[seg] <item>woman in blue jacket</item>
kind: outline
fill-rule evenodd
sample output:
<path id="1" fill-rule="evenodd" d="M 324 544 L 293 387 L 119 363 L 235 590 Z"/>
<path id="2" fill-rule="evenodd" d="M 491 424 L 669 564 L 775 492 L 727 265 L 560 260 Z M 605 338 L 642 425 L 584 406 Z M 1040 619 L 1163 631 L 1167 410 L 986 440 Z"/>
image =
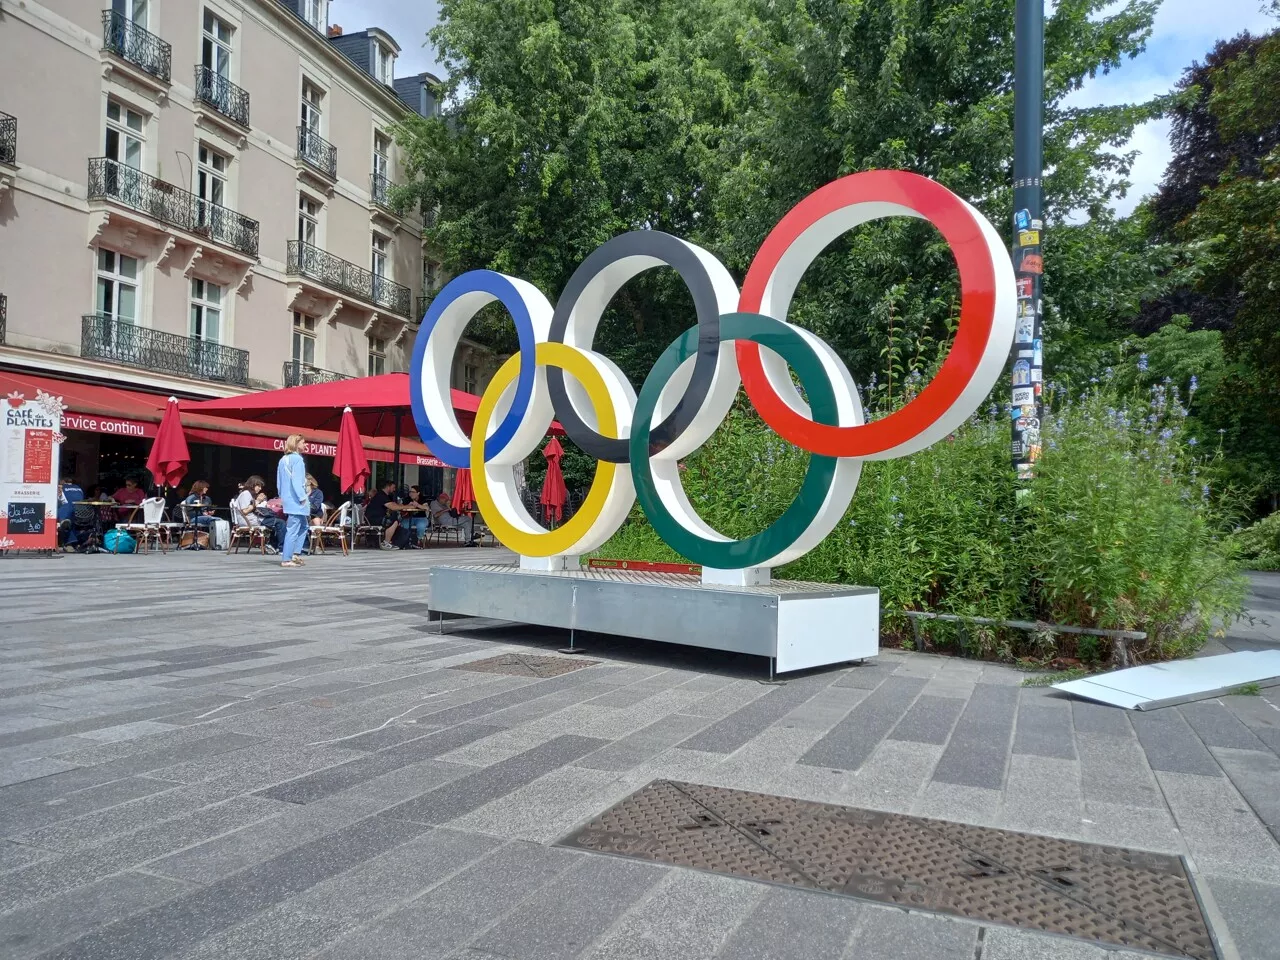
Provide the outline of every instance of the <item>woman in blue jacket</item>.
<path id="1" fill-rule="evenodd" d="M 299 434 L 292 434 L 285 442 L 285 452 L 279 462 L 277 472 L 277 490 L 286 518 L 286 531 L 282 553 L 281 567 L 288 568 L 303 566 L 303 562 L 298 556 L 305 544 L 309 518 L 311 510 L 306 483 L 307 472 L 302 452 L 305 448 L 304 438 Z"/>

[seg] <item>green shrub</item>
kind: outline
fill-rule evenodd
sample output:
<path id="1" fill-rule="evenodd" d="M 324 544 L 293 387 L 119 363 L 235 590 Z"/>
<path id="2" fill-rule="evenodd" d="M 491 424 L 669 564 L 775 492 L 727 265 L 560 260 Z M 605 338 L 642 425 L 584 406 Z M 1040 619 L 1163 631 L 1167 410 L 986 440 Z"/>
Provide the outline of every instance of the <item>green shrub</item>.
<path id="1" fill-rule="evenodd" d="M 1138 401 L 1123 402 L 1103 383 L 1079 401 L 1054 394 L 1042 430 L 1043 446 L 1035 480 L 1021 491 L 1011 466 L 1008 411 L 992 406 L 950 437 L 911 457 L 865 463 L 856 496 L 836 529 L 813 551 L 774 572 L 791 580 L 875 585 L 880 589 L 885 639 L 915 646 L 917 634 L 901 611 L 925 610 L 992 619 L 1027 619 L 1080 626 L 1146 631 L 1151 639 L 1132 652 L 1142 661 L 1186 655 L 1201 647 L 1212 629 L 1241 611 L 1245 587 L 1225 538 L 1228 527 L 1222 504 L 1203 481 L 1207 462 L 1185 430 L 1186 413 L 1172 387 L 1162 384 Z M 778 517 L 792 501 L 803 476 L 808 454 L 780 441 L 742 401 L 708 443 L 684 463 L 684 485 L 691 503 L 711 526 L 734 539 L 751 535 Z M 1101 663 L 1109 654 L 1109 643 L 1092 638 L 938 622 L 920 625 L 919 646 L 979 657 L 1047 662 L 1060 656 Z M 662 542 L 638 509 L 597 555 L 616 559 L 683 560 Z"/>
<path id="2" fill-rule="evenodd" d="M 1280 513 L 1274 513 L 1235 534 L 1233 540 L 1240 561 L 1246 568 L 1256 570 L 1280 571 Z"/>

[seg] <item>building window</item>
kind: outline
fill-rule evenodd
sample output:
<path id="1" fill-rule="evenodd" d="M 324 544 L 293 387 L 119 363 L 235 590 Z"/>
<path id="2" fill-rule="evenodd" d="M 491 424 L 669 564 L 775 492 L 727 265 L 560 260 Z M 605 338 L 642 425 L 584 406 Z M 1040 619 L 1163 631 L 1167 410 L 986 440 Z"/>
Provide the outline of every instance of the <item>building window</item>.
<path id="1" fill-rule="evenodd" d="M 389 241 L 380 234 L 374 233 L 372 237 L 372 260 L 371 265 L 372 273 L 378 277 L 386 277 L 387 275 Z"/>
<path id="2" fill-rule="evenodd" d="M 326 0 L 304 0 L 304 18 L 314 29 L 322 33 L 326 32 L 327 23 L 326 10 L 327 4 Z"/>
<path id="3" fill-rule="evenodd" d="M 145 29 L 148 23 L 149 5 L 149 0 L 112 0 L 111 5 L 112 11 L 133 23 L 137 26 Z"/>
<path id="4" fill-rule="evenodd" d="M 379 376 L 385 374 L 385 366 L 386 340 L 377 338 L 372 337 L 368 338 L 368 376 Z"/>
<path id="5" fill-rule="evenodd" d="M 98 252 L 97 291 L 97 312 L 101 317 L 116 321 L 135 323 L 137 319 L 139 265 L 138 259 L 100 248 Z"/>
<path id="6" fill-rule="evenodd" d="M 299 194 L 297 239 L 306 244 L 314 246 L 317 244 L 317 233 L 320 204 L 305 194 Z"/>
<path id="7" fill-rule="evenodd" d="M 305 79 L 302 86 L 301 117 L 301 124 L 307 132 L 319 136 L 321 135 L 322 107 L 323 95 L 319 88 Z"/>
<path id="8" fill-rule="evenodd" d="M 203 18 L 202 62 L 203 66 L 221 79 L 229 79 L 231 52 L 231 27 L 210 11 L 206 10 Z"/>
<path id="9" fill-rule="evenodd" d="M 312 367 L 315 361 L 316 319 L 299 312 L 293 312 L 292 360 L 303 367 Z"/>
<path id="10" fill-rule="evenodd" d="M 393 85 L 395 55 L 390 49 L 375 41 L 374 45 L 374 54 L 375 78 L 380 82 L 389 86 Z"/>
<path id="11" fill-rule="evenodd" d="M 142 166 L 142 155 L 144 139 L 144 118 L 140 113 L 123 106 L 115 100 L 109 100 L 107 106 L 107 115 L 104 148 L 106 157 L 131 168 L 140 170 Z"/>
<path id="12" fill-rule="evenodd" d="M 462 390 L 467 393 L 474 394 L 478 394 L 478 372 L 477 367 L 471 364 L 463 364 Z"/>
<path id="13" fill-rule="evenodd" d="M 226 188 L 229 159 L 225 156 L 201 143 L 198 150 L 198 161 L 196 173 L 196 193 L 199 198 L 198 209 L 198 225 L 202 227 L 213 227 L 218 212 L 216 208 L 226 206 Z"/>
<path id="14" fill-rule="evenodd" d="M 423 294 L 428 295 L 436 292 L 439 288 L 440 264 L 428 258 L 423 258 L 422 283 Z"/>
<path id="15" fill-rule="evenodd" d="M 375 133 L 374 142 L 373 167 L 373 173 L 384 180 L 390 180 L 390 163 L 389 159 L 390 147 L 390 139 L 380 133 Z"/>
<path id="16" fill-rule="evenodd" d="M 221 343 L 223 287 L 200 279 L 191 279 L 190 335 L 193 339 L 215 343 Z"/>

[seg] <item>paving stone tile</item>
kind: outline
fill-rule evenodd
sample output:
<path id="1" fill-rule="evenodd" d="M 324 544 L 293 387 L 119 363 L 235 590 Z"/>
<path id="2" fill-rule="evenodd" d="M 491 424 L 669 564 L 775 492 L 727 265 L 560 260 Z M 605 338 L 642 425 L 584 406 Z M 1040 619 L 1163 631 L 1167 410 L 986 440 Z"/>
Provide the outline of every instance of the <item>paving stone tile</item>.
<path id="1" fill-rule="evenodd" d="M 933 775 L 935 781 L 973 787 L 997 789 L 1003 784 L 1010 735 L 1013 731 L 1018 695 L 1017 688 L 982 683 L 976 686 L 974 694 L 963 711 Z"/>
<path id="2" fill-rule="evenodd" d="M 1019 705 L 1013 750 L 1015 754 L 1028 754 L 1050 758 L 1075 759 L 1076 753 L 1074 749 L 1071 713 L 1062 706 L 1043 706 L 1024 701 Z"/>
<path id="3" fill-rule="evenodd" d="M 183 710 L 206 708 L 218 705 L 208 699 L 175 703 L 171 701 L 83 719 L 41 726 L 34 729 L 0 734 L 0 748 L 69 736 L 141 720 L 164 720 Z"/>
<path id="4" fill-rule="evenodd" d="M 1280 902 L 1280 886 L 1252 881 L 1248 879 L 1209 876 L 1207 883 L 1216 905 L 1226 919 L 1229 932 L 1240 957 L 1250 960 L 1280 960 L 1280 910 L 1275 909 Z"/>
<path id="5" fill-rule="evenodd" d="M 604 745 L 603 741 L 591 738 L 565 735 L 526 752 L 458 779 L 385 811 L 385 815 L 428 824 L 443 823 L 466 814 L 533 781 L 555 769 L 570 763 Z"/>
<path id="6" fill-rule="evenodd" d="M 1280 692 L 1270 687 L 1259 696 L 1224 696 L 1219 700 L 1258 737 L 1271 751 L 1280 755 Z"/>
<path id="7" fill-rule="evenodd" d="M 712 693 L 705 695 L 683 709 L 682 713 L 718 720 L 730 714 L 769 692 L 773 688 L 755 681 L 735 680 L 728 685 Z"/>
<path id="8" fill-rule="evenodd" d="M 92 932 L 51 953 L 48 960 L 156 960 L 227 929 L 296 894 L 413 839 L 426 828 L 373 816 L 207 886 Z"/>
<path id="9" fill-rule="evenodd" d="M 176 784 L 139 777 L 129 777 L 88 788 L 46 801 L 32 801 L 25 803 L 8 802 L 0 793 L 0 834 L 11 837 L 58 822 L 112 807 L 129 801 L 174 789 Z M 29 781 L 18 786 L 40 781 Z"/>
<path id="10" fill-rule="evenodd" d="M 922 694 L 888 735 L 888 739 L 935 744 L 945 744 L 957 719 L 964 707 L 966 701 Z"/>
<path id="11" fill-rule="evenodd" d="M 1206 746 L 1255 751 L 1266 749 L 1265 745 L 1256 734 L 1222 703 L 1217 701 L 1205 701 L 1183 704 L 1174 708 L 1188 723 Z"/>
<path id="12" fill-rule="evenodd" d="M 169 955 L 174 960 L 293 960 L 308 960 L 350 930 L 350 922 L 340 917 L 309 915 L 292 909 L 286 904 L 266 909 L 248 920 L 200 941 L 183 953 Z"/>
<path id="13" fill-rule="evenodd" d="M 182 894 L 189 889 L 189 885 L 173 880 L 130 872 L 78 887 L 49 901 L 0 914 L 0 954 L 10 960 L 32 957 L 74 939 L 98 926 L 116 921 Z"/>
<path id="14" fill-rule="evenodd" d="M 618 771 L 631 769 L 674 746 L 708 724 L 707 718 L 675 714 L 661 719 L 576 761 L 576 766 L 593 769 Z"/>
<path id="15" fill-rule="evenodd" d="M 983 955 L 977 949 L 979 926 L 927 913 L 909 913 L 876 905 L 864 908 L 856 937 L 843 956 L 849 960 L 873 956 L 879 960 L 968 960 Z"/>
<path id="16" fill-rule="evenodd" d="M 474 724 L 462 724 L 406 742 L 383 751 L 349 760 L 297 779 L 293 779 L 261 791 L 262 796 L 294 803 L 309 803 L 412 764 L 431 759 L 496 732 L 497 728 Z"/>
<path id="17" fill-rule="evenodd" d="M 1071 702 L 1073 725 L 1077 733 L 1104 736 L 1130 738 L 1134 736 L 1126 711 L 1120 708 L 1075 700 Z"/>
<path id="18" fill-rule="evenodd" d="M 535 781 L 450 822 L 450 827 L 508 839 L 517 839 L 540 843 L 550 843 L 569 833 L 577 826 L 623 798 L 630 792 L 626 784 L 611 772 L 585 769 L 571 766 L 549 772 Z"/>
<path id="19" fill-rule="evenodd" d="M 125 869 L 146 865 L 150 861 L 214 837 L 266 820 L 280 813 L 281 805 L 255 798 L 236 797 L 224 803 L 204 808 L 187 816 L 144 827 L 134 832 L 98 843 L 87 842 L 61 856 L 44 859 L 0 877 L 0 903 L 15 907 L 57 895 L 83 884 L 99 880 Z"/>
<path id="20" fill-rule="evenodd" d="M 981 954 L 981 960 L 1150 960 L 1151 954 L 1102 947 L 1080 940 L 1036 933 L 1009 927 L 984 927 Z"/>
<path id="21" fill-rule="evenodd" d="M 850 710 L 864 699 L 869 691 L 853 688 L 829 685 L 819 691 L 815 695 L 786 714 L 776 725 L 790 729 L 803 729 L 825 733 L 846 716 Z"/>
<path id="22" fill-rule="evenodd" d="M 885 740 L 876 749 L 870 758 L 838 788 L 845 794 L 847 804 L 895 812 L 909 812 L 913 801 L 929 782 L 943 749 L 938 745 L 908 741 Z"/>
<path id="23" fill-rule="evenodd" d="M 0 766 L 0 787 L 43 778 L 75 769 L 78 765 L 59 759 L 39 757 Z"/>
<path id="24" fill-rule="evenodd" d="M 1087 801 L 1097 801 L 1133 806 L 1160 807 L 1164 805 L 1145 754 L 1135 738 L 1124 739 L 1077 732 L 1076 744 L 1079 755 L 1083 798 Z"/>
<path id="25" fill-rule="evenodd" d="M 131 740 L 157 733 L 161 733 L 181 728 L 172 724 L 161 723 L 154 721 L 136 721 L 136 722 L 84 732 L 80 736 L 87 739 L 103 742 L 115 742 Z"/>
<path id="26" fill-rule="evenodd" d="M 1166 809 L 1085 800 L 1082 822 L 1084 837 L 1088 842 L 1179 855 L 1187 853 L 1186 844 L 1172 817 Z"/>
<path id="27" fill-rule="evenodd" d="M 1213 754 L 1236 788 L 1253 810 L 1256 816 L 1269 828 L 1276 839 L 1280 840 L 1280 777 L 1280 758 L 1269 752 L 1214 748 Z"/>
<path id="28" fill-rule="evenodd" d="M 898 663 L 883 656 L 873 660 L 869 660 L 859 665 L 854 665 L 846 668 L 841 677 L 835 681 L 835 686 L 870 690 L 874 690 L 882 682 L 896 671 Z"/>
<path id="29" fill-rule="evenodd" d="M 1221 876 L 1280 884 L 1280 845 L 1225 778 L 1206 778 L 1193 775 L 1159 772 L 1157 776 L 1164 796 L 1199 870 Z"/>
<path id="30" fill-rule="evenodd" d="M 678 957 L 682 960 L 711 960 L 732 932 L 764 898 L 769 887 L 734 878 L 677 869 L 657 885 L 649 896 L 634 907 L 606 934 L 582 955 L 583 960 L 671 960 Z"/>
<path id="31" fill-rule="evenodd" d="M 857 901 L 808 891 L 770 888 L 756 907 L 734 930 L 714 956 L 722 960 L 806 960 L 813 958 L 838 958 L 842 955 L 852 936 L 864 909 Z"/>
<path id="32" fill-rule="evenodd" d="M 680 745 L 688 749 L 727 754 L 731 753 L 802 704 L 833 682 L 832 676 L 820 674 L 789 680 L 691 737 Z"/>
<path id="33" fill-rule="evenodd" d="M 172 671 L 181 678 L 165 682 L 157 685 L 166 689 L 186 689 L 279 672 L 292 676 L 313 670 L 322 670 L 326 667 L 335 666 L 338 662 L 337 658 L 329 657 L 309 657 L 266 664 L 260 666 L 238 670 L 201 673 L 191 676 L 186 675 L 186 669 Z"/>
<path id="34" fill-rule="evenodd" d="M 985 826 L 997 826 L 1000 822 L 1001 791 L 935 780 L 927 785 L 913 803 L 910 812 L 915 815 Z"/>
<path id="35" fill-rule="evenodd" d="M 851 770 L 858 769 L 909 708 L 926 682 L 919 677 L 891 676 L 885 679 L 840 722 L 801 757 L 800 762 L 809 765 Z"/>
<path id="36" fill-rule="evenodd" d="M 667 870 L 659 866 L 616 858 L 587 856 L 573 868 L 545 885 L 487 932 L 473 939 L 460 956 L 518 957 L 522 960 L 568 960 L 579 956 L 595 939 L 662 879 Z"/>
<path id="37" fill-rule="evenodd" d="M 1032 755 L 1016 755 L 1011 758 L 1000 813 L 1000 826 L 1006 829 L 1083 840 L 1085 829 L 1078 763 L 1073 760 L 1049 758 Z"/>
<path id="38" fill-rule="evenodd" d="M 1166 709 L 1148 712 L 1135 712 L 1130 719 L 1150 765 L 1153 770 L 1214 777 L 1222 777 L 1222 770 L 1196 734 L 1175 709 Z"/>
<path id="39" fill-rule="evenodd" d="M 23 867 L 50 857 L 49 851 L 7 840 L 0 840 L 0 874 Z"/>

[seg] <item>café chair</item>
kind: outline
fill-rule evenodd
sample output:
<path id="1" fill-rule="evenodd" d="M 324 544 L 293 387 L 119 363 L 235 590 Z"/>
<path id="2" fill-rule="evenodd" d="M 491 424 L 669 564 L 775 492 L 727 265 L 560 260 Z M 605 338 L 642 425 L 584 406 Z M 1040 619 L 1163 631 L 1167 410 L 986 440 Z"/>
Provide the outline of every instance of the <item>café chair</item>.
<path id="1" fill-rule="evenodd" d="M 347 535 L 350 524 L 349 520 L 350 502 L 344 502 L 338 509 L 331 512 L 321 524 L 309 526 L 309 549 L 311 553 L 316 554 L 325 552 L 325 536 L 336 537 L 341 548 L 344 556 L 348 555 Z"/>

